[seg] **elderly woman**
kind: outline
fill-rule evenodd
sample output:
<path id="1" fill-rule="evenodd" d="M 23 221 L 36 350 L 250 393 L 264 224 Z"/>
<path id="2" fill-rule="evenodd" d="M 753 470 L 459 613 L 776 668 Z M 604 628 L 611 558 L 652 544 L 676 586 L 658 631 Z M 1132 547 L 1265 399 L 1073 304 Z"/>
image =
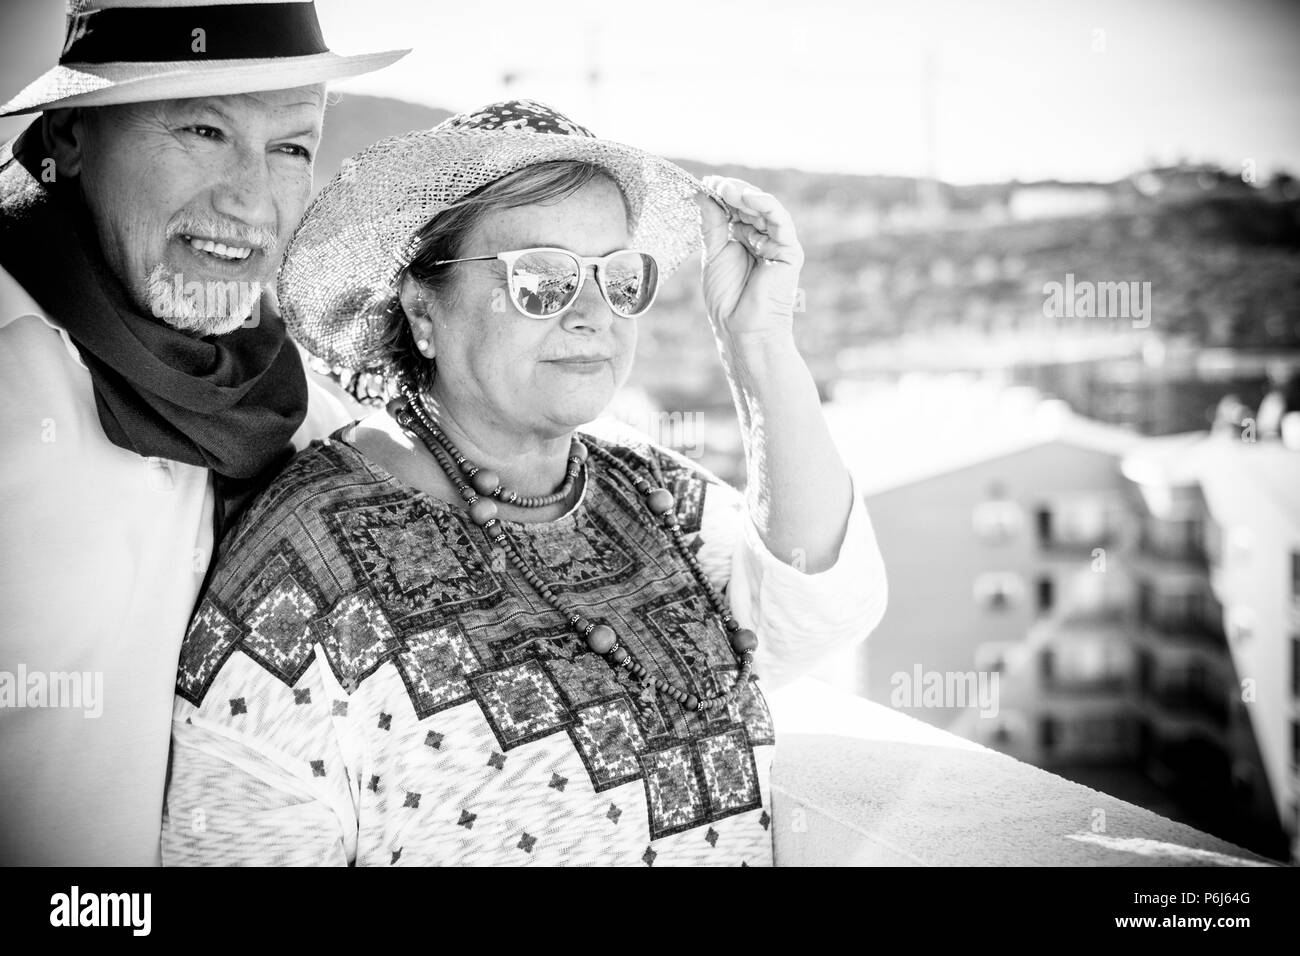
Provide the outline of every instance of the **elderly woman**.
<path id="1" fill-rule="evenodd" d="M 763 691 L 866 636 L 883 615 L 886 577 L 868 518 L 824 426 L 813 381 L 792 342 L 793 304 L 803 255 L 788 214 L 774 198 L 733 179 L 702 184 L 661 158 L 603 140 L 536 102 L 510 101 L 375 145 L 351 160 L 311 207 L 291 245 L 279 286 L 286 321 L 306 347 L 337 366 L 385 369 L 399 393 L 386 410 L 342 429 L 298 455 L 230 534 L 182 649 L 163 852 L 165 864 L 771 864 L 772 822 L 768 780 L 775 734 Z M 702 242 L 705 301 L 745 436 L 749 487 L 744 496 L 682 456 L 635 437 L 601 437 L 587 426 L 603 411 L 631 370 L 638 322 L 651 309 L 659 282 Z"/>

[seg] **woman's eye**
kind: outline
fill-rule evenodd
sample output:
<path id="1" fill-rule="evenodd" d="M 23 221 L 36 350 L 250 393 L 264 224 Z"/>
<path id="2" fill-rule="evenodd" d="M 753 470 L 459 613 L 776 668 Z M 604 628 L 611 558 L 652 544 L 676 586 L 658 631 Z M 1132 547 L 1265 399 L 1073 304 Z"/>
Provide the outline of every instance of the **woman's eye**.
<path id="1" fill-rule="evenodd" d="M 310 151 L 306 148 L 295 144 L 288 144 L 281 148 L 288 151 L 288 155 L 298 156 L 310 162 L 312 158 Z"/>
<path id="2" fill-rule="evenodd" d="M 214 127 L 201 125 L 197 125 L 184 128 L 188 131 L 203 138 L 216 140 L 222 138 L 222 132 L 218 129 Z"/>

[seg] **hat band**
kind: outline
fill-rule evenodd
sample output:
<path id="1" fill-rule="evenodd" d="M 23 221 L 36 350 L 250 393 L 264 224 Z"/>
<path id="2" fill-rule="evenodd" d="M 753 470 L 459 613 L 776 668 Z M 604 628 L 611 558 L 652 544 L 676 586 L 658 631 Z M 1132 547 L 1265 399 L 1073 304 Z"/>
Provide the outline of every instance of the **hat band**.
<path id="1" fill-rule="evenodd" d="M 69 18 L 67 38 L 60 63 L 159 62 L 294 57 L 328 53 L 312 1 L 256 4 L 236 3 L 181 7 L 137 7 L 87 11 Z"/>

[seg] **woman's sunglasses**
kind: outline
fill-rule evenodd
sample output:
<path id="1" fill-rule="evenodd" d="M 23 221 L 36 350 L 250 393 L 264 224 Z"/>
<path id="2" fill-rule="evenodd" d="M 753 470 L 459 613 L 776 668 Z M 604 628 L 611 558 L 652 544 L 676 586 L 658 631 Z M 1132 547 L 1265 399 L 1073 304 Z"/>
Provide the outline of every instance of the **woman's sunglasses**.
<path id="1" fill-rule="evenodd" d="M 510 300 L 519 313 L 531 318 L 552 318 L 564 313 L 576 300 L 586 281 L 588 267 L 594 265 L 600 290 L 609 307 L 618 315 L 627 318 L 637 317 L 649 310 L 657 293 L 659 269 L 656 259 L 651 254 L 623 249 L 601 257 L 583 257 L 564 249 L 549 246 L 503 252 L 493 255 L 437 261 L 435 265 L 475 261 L 501 260 L 507 268 Z"/>

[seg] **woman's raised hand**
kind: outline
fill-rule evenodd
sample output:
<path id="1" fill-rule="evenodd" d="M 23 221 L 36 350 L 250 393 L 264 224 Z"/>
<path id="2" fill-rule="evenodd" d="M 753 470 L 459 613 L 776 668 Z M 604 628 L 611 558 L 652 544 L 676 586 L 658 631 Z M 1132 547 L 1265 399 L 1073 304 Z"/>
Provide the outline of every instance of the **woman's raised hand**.
<path id="1" fill-rule="evenodd" d="M 716 331 L 731 339 L 759 339 L 774 334 L 788 335 L 792 329 L 799 274 L 805 258 L 789 213 L 776 198 L 739 179 L 711 176 L 703 178 L 704 184 L 723 198 L 725 207 L 703 192 L 695 197 L 701 208 L 704 243 L 702 282 L 707 314 Z"/>

